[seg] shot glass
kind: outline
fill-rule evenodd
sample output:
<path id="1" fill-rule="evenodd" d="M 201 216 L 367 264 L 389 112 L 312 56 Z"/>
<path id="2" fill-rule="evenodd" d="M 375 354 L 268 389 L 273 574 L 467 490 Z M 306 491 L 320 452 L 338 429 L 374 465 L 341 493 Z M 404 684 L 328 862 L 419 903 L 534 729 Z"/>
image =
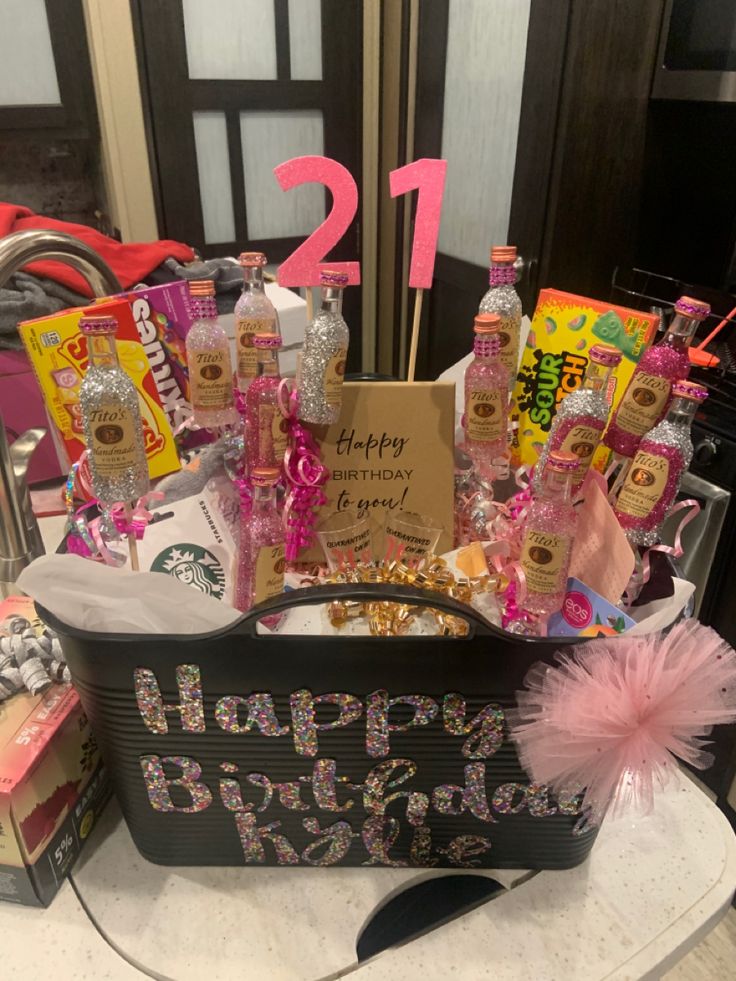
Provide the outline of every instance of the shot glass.
<path id="1" fill-rule="evenodd" d="M 388 512 L 384 524 L 385 543 L 384 548 L 384 560 L 388 562 L 399 561 L 410 567 L 417 567 L 427 555 L 434 553 L 443 529 L 430 517 L 411 512 L 401 512 L 394 514 Z"/>
<path id="2" fill-rule="evenodd" d="M 373 561 L 370 525 L 367 517 L 358 517 L 354 512 L 333 512 L 318 527 L 316 532 L 330 571 L 352 568 L 360 562 L 367 563 Z"/>

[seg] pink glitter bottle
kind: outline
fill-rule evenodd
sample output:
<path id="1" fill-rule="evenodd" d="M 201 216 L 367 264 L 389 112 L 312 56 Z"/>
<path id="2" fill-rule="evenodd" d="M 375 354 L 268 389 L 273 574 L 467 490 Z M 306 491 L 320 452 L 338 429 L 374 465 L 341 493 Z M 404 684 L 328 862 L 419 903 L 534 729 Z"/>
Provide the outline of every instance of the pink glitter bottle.
<path id="1" fill-rule="evenodd" d="M 251 510 L 241 514 L 240 535 L 235 606 L 244 613 L 254 605 L 282 592 L 284 583 L 285 553 L 285 536 L 282 521 L 276 505 L 276 486 L 280 473 L 277 468 L 257 468 L 251 472 L 253 494 Z M 273 627 L 280 621 L 281 613 L 262 620 L 267 626 Z"/>
<path id="2" fill-rule="evenodd" d="M 642 439 L 617 499 L 614 511 L 630 542 L 634 545 L 651 546 L 659 539 L 659 529 L 676 497 L 682 478 L 690 463 L 693 453 L 690 430 L 697 407 L 707 396 L 707 391 L 694 382 L 679 380 L 672 385 L 672 401 L 665 419 Z"/>
<path id="3" fill-rule="evenodd" d="M 236 423 L 239 417 L 234 403 L 232 370 L 229 343 L 225 329 L 218 323 L 214 284 L 210 279 L 189 282 L 193 322 L 186 338 L 186 349 L 193 414 L 195 423 L 203 428 L 212 428 Z"/>
<path id="4" fill-rule="evenodd" d="M 278 351 L 281 346 L 281 337 L 275 333 L 256 333 L 252 340 L 257 357 L 257 375 L 248 388 L 245 399 L 246 464 L 249 471 L 256 467 L 276 468 L 280 473 L 287 446 L 287 429 L 286 422 L 278 406 L 277 394 L 281 379 L 279 374 Z"/>
<path id="5" fill-rule="evenodd" d="M 589 350 L 589 361 L 582 384 L 579 388 L 567 395 L 561 403 L 535 469 L 533 487 L 535 491 L 541 490 L 543 472 L 551 451 L 573 452 L 578 458 L 578 466 L 572 478 L 572 495 L 578 492 L 587 473 L 606 426 L 610 407 L 607 390 L 611 371 L 620 363 L 622 355 L 618 348 L 611 345 L 596 344 Z"/>
<path id="6" fill-rule="evenodd" d="M 711 314 L 708 303 L 682 296 L 675 305 L 675 314 L 662 340 L 643 354 L 603 439 L 604 444 L 620 456 L 632 459 L 642 437 L 652 429 L 664 416 L 669 400 L 673 381 L 686 378 L 690 369 L 688 348 L 699 323 Z"/>
<path id="7" fill-rule="evenodd" d="M 466 369 L 464 382 L 465 390 L 465 410 L 463 421 L 465 436 L 465 450 L 472 460 L 477 473 L 487 477 L 492 474 L 494 461 L 508 458 L 508 427 L 509 371 L 500 358 L 500 338 L 501 318 L 497 313 L 481 313 L 474 318 L 474 359 Z"/>
<path id="8" fill-rule="evenodd" d="M 263 333 L 274 333 L 280 336 L 280 329 L 278 315 L 273 304 L 265 292 L 263 278 L 263 271 L 267 263 L 266 254 L 259 252 L 243 252 L 237 260 L 243 269 L 244 279 L 243 291 L 234 308 L 236 331 L 237 362 L 236 367 L 237 381 L 240 391 L 246 392 L 258 374 L 258 361 L 253 341 L 256 334 Z"/>
<path id="9" fill-rule="evenodd" d="M 560 609 L 565 594 L 571 550 L 576 526 L 576 514 L 571 501 L 571 482 L 579 464 L 579 458 L 573 453 L 551 451 L 545 468 L 541 492 L 535 495 L 526 517 L 520 562 L 526 578 L 526 596 L 523 602 L 524 609 L 537 615 L 548 615 Z"/>

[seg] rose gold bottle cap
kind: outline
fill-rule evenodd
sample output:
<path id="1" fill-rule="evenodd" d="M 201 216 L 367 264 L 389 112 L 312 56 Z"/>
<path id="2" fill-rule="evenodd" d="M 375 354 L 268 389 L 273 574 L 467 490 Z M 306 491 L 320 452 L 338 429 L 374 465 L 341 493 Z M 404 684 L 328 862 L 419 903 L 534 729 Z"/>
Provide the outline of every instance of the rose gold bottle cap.
<path id="1" fill-rule="evenodd" d="M 677 397 L 689 399 L 693 401 L 702 402 L 708 397 L 708 390 L 695 382 L 684 380 L 677 380 L 673 383 L 672 390 L 673 395 Z"/>
<path id="2" fill-rule="evenodd" d="M 267 264 L 267 259 L 265 254 L 261 252 L 242 252 L 238 258 L 238 263 L 244 267 L 265 267 Z"/>
<path id="3" fill-rule="evenodd" d="M 263 332 L 261 333 L 256 333 L 253 338 L 253 346 L 257 348 L 272 349 L 277 349 L 281 347 L 282 343 L 280 335 L 269 332 Z"/>
<path id="4" fill-rule="evenodd" d="M 681 314 L 700 321 L 704 320 L 710 315 L 711 311 L 709 304 L 703 301 L 689 297 L 683 295 L 676 303 L 674 309 L 676 313 Z"/>
<path id="5" fill-rule="evenodd" d="M 348 280 L 349 278 L 347 274 L 332 270 L 322 270 L 320 273 L 320 286 L 331 286 L 341 288 L 343 288 L 348 285 Z"/>
<path id="6" fill-rule="evenodd" d="M 474 321 L 474 333 L 482 335 L 490 335 L 500 332 L 501 320 L 500 315 L 492 313 L 483 313 L 475 316 Z"/>
<path id="7" fill-rule="evenodd" d="M 598 364 L 608 367 L 614 367 L 620 363 L 622 355 L 619 349 L 612 345 L 602 344 L 595 344 L 590 348 L 589 355 L 591 361 Z"/>
<path id="8" fill-rule="evenodd" d="M 211 280 L 194 280 L 189 282 L 189 291 L 191 296 L 203 297 L 214 297 L 215 293 L 214 282 Z"/>
<path id="9" fill-rule="evenodd" d="M 491 262 L 512 263 L 517 259 L 517 250 L 515 246 L 492 246 L 490 253 Z"/>
<path id="10" fill-rule="evenodd" d="M 79 323 L 79 329 L 86 335 L 97 335 L 116 334 L 118 327 L 118 322 L 114 317 L 108 316 L 103 316 L 85 315 L 80 318 Z"/>
<path id="11" fill-rule="evenodd" d="M 259 486 L 272 486 L 278 481 L 280 474 L 279 468 L 254 467 L 251 472 L 251 479 L 254 485 Z"/>
<path id="12" fill-rule="evenodd" d="M 547 467 L 555 471 L 564 473 L 573 471 L 579 466 L 580 461 L 577 455 L 571 452 L 557 451 L 551 451 L 548 456 Z"/>

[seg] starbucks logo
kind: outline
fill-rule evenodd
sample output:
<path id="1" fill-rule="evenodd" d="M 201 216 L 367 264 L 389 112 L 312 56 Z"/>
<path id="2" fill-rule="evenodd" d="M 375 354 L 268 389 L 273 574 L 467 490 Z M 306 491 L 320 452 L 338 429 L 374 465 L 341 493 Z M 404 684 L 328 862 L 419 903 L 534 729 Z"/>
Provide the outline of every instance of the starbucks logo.
<path id="1" fill-rule="evenodd" d="M 95 434 L 97 441 L 105 445 L 111 445 L 119 442 L 123 439 L 124 433 L 122 427 L 112 424 L 108 424 L 96 427 Z"/>
<path id="2" fill-rule="evenodd" d="M 656 400 L 656 395 L 647 388 L 639 387 L 632 392 L 632 398 L 637 404 L 643 407 L 648 407 L 654 404 Z"/>
<path id="3" fill-rule="evenodd" d="M 208 381 L 213 381 L 219 379 L 223 373 L 222 369 L 219 365 L 213 364 L 208 364 L 201 368 L 200 373 L 203 378 Z"/>
<path id="4" fill-rule="evenodd" d="M 181 543 L 164 550 L 156 557 L 151 566 L 151 571 L 164 573 L 175 577 L 185 584 L 193 586 L 202 592 L 218 599 L 223 598 L 225 587 L 225 574 L 219 559 L 208 550 L 195 544 Z"/>

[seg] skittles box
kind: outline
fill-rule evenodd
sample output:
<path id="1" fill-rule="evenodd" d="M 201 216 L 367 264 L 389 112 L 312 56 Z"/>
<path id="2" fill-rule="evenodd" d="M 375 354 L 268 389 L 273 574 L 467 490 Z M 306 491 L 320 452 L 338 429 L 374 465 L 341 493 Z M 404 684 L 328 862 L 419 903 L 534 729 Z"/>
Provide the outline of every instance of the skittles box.
<path id="1" fill-rule="evenodd" d="M 84 307 L 70 309 L 51 316 L 24 322 L 19 325 L 19 331 L 42 393 L 62 465 L 66 469 L 80 458 L 85 448 L 79 393 L 79 389 L 87 367 L 87 343 L 79 328 L 79 321 L 84 314 L 103 314 L 115 317 L 118 323 L 116 342 L 121 366 L 134 383 L 138 391 L 150 477 L 156 478 L 179 469 L 179 459 L 170 424 L 162 407 L 150 364 L 140 340 L 130 304 L 124 300 L 110 300 Z"/>
<path id="2" fill-rule="evenodd" d="M 512 449 L 514 464 L 535 465 L 552 426 L 559 405 L 566 395 L 574 391 L 581 385 L 588 363 L 588 350 L 597 342 L 616 346 L 622 352 L 622 360 L 611 376 L 608 395 L 612 409 L 617 406 L 643 353 L 653 340 L 659 320 L 656 315 L 642 312 L 551 289 L 542 289 L 540 294 L 521 362 L 514 391 L 518 423 Z M 594 465 L 600 470 L 604 469 L 610 451 L 600 446 L 594 457 Z"/>

